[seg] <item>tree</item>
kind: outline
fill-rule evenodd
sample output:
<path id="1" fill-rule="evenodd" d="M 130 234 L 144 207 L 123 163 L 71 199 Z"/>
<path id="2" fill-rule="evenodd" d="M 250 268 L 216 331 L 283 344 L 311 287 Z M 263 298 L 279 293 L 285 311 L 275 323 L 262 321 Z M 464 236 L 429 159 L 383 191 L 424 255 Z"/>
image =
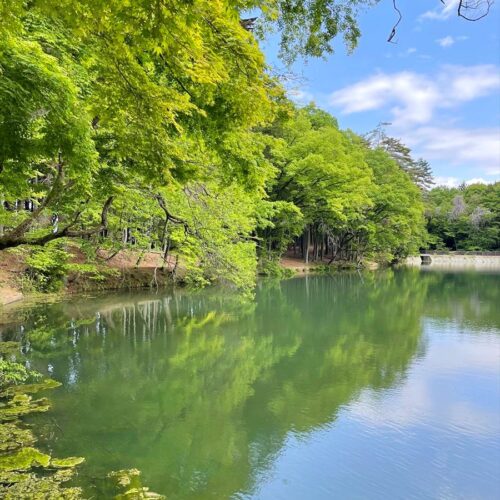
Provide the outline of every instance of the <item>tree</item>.
<path id="1" fill-rule="evenodd" d="M 302 215 L 302 235 L 293 247 L 300 246 L 300 252 L 306 262 L 313 260 L 332 262 L 338 260 L 358 262 L 368 258 L 377 258 L 387 261 L 397 259 L 417 250 L 424 237 L 423 203 L 421 193 L 388 153 L 380 149 L 370 150 L 364 140 L 351 132 L 339 130 L 335 119 L 312 105 L 295 112 L 290 120 L 284 119 L 269 130 L 281 141 L 272 151 L 270 158 L 277 170 L 277 176 L 268 185 L 269 198 L 273 202 L 285 202 L 297 207 Z M 262 236 L 267 243 L 264 258 L 280 256 L 293 239 L 293 233 L 276 232 L 273 228 L 267 228 Z"/>
<path id="2" fill-rule="evenodd" d="M 367 225 L 369 237 L 367 246 L 371 256 L 376 258 L 384 255 L 387 261 L 397 260 L 417 251 L 426 239 L 424 212 L 424 205 L 421 192 L 388 154 L 381 150 L 367 150 L 366 161 L 373 171 L 374 175 L 374 187 L 372 196 L 373 202 L 373 207 L 367 215 Z"/>
<path id="3" fill-rule="evenodd" d="M 264 72 L 264 60 L 252 35 L 240 25 L 238 9 L 232 4 L 201 1 L 189 7 L 183 2 L 173 2 L 169 5 L 135 2 L 131 5 L 94 1 L 56 3 L 50 1 L 37 3 L 10 2 L 18 16 L 1 19 L 0 63 L 2 78 L 0 85 L 0 166 L 1 222 L 0 249 L 27 244 L 41 245 L 56 239 L 77 236 L 98 239 L 103 235 L 117 237 L 115 241 L 149 246 L 159 244 L 155 225 L 163 223 L 155 194 L 169 186 L 186 186 L 191 182 L 204 186 L 216 179 L 218 196 L 224 198 L 230 185 L 249 193 L 253 200 L 271 173 L 271 167 L 263 154 L 267 139 L 255 129 L 272 115 L 271 95 L 281 92 Z M 129 201 L 142 192 L 142 213 L 135 212 Z M 172 216 L 170 226 L 177 224 L 184 230 L 185 224 Z M 128 201 L 128 215 L 122 213 Z"/>
<path id="4" fill-rule="evenodd" d="M 421 158 L 415 160 L 411 154 L 411 149 L 404 144 L 400 139 L 394 138 L 387 135 L 384 129 L 385 123 L 381 123 L 376 129 L 365 135 L 365 138 L 371 147 L 375 148 L 379 148 L 387 152 L 393 158 L 403 171 L 407 173 L 415 184 L 423 191 L 428 190 L 434 183 L 431 168 L 429 162 Z"/>
<path id="5" fill-rule="evenodd" d="M 500 184 L 499 182 L 489 185 L 479 184 L 465 185 L 460 188 L 437 187 L 429 191 L 426 200 L 426 213 L 427 225 L 431 240 L 431 248 L 448 248 L 454 250 L 497 250 L 500 246 Z"/>

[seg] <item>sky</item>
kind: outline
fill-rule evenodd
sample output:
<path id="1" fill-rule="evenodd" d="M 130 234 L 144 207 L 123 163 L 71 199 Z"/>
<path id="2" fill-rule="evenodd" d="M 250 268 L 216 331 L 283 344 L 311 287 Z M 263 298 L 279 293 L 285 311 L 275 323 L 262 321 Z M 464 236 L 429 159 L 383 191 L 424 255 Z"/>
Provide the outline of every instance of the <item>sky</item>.
<path id="1" fill-rule="evenodd" d="M 404 15 L 392 44 L 387 39 L 397 18 L 390 0 L 381 0 L 376 6 L 368 8 L 360 15 L 359 22 L 362 34 L 357 48 L 351 55 L 347 54 L 341 39 L 334 41 L 335 53 L 324 59 L 298 60 L 290 70 L 295 76 L 288 84 L 290 97 L 301 105 L 312 102 L 336 116 L 342 129 L 350 128 L 361 135 L 373 129 L 381 122 L 390 123 L 386 127 L 387 135 L 399 138 L 411 148 L 415 157 L 422 157 L 429 161 L 438 185 L 456 186 L 463 182 L 492 182 L 500 179 L 500 5 L 494 5 L 486 18 L 476 22 L 469 22 L 456 16 L 457 0 L 411 0 L 399 0 L 398 6 Z M 273 37 L 264 42 L 263 48 L 269 63 L 279 68 L 277 39 Z"/>

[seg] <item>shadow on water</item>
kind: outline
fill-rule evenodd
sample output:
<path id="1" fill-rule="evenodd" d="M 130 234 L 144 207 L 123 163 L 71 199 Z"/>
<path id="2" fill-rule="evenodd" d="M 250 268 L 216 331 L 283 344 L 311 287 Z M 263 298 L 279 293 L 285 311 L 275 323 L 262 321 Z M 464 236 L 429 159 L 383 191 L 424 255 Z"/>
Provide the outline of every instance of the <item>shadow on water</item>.
<path id="1" fill-rule="evenodd" d="M 145 483 L 171 499 L 227 498 L 240 493 L 251 493 L 278 455 L 289 435 L 304 435 L 335 422 L 339 412 L 365 389 L 381 391 L 401 385 L 412 362 L 425 354 L 426 345 L 422 332 L 423 317 L 462 322 L 479 329 L 498 326 L 499 316 L 494 297 L 498 275 L 475 275 L 472 286 L 466 275 L 409 270 L 362 275 L 344 274 L 298 278 L 276 283 L 260 281 L 254 302 L 247 302 L 218 289 L 193 292 L 113 294 L 106 296 L 37 306 L 23 312 L 23 322 L 3 331 L 3 339 L 20 339 L 31 365 L 64 383 L 50 395 L 54 407 L 47 416 L 35 417 L 42 426 L 46 444 L 59 456 L 78 455 L 87 457 L 81 474 L 90 494 L 103 495 L 98 478 L 110 470 L 135 467 L 143 471 Z"/>

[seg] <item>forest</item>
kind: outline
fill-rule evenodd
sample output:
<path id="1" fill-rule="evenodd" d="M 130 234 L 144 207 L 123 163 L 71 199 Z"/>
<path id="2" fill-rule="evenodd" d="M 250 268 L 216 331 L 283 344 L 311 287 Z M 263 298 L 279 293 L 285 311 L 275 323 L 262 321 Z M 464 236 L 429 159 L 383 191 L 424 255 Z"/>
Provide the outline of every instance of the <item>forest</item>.
<path id="1" fill-rule="evenodd" d="M 164 269 L 175 275 L 182 265 L 184 281 L 198 285 L 224 281 L 242 289 L 252 289 L 257 271 L 266 274 L 279 274 L 279 260 L 286 252 L 324 264 L 347 262 L 357 266 L 369 260 L 391 264 L 423 248 L 498 249 L 498 187 L 470 186 L 459 192 L 432 189 L 432 173 L 426 160 L 412 158 L 409 148 L 379 128 L 363 137 L 339 128 L 336 119 L 312 104 L 301 108 L 288 99 L 284 85 L 267 66 L 257 41 L 269 30 L 277 30 L 281 36 L 281 58 L 286 61 L 333 52 L 332 39 L 341 33 L 349 50 L 354 48 L 360 35 L 356 20 L 356 3 L 298 2 L 295 6 L 279 1 L 105 2 L 94 0 L 72 2 L 3 0 L 0 20 L 0 249 L 25 256 L 28 276 L 39 290 L 50 290 L 69 269 L 72 251 L 84 252 L 89 263 L 106 260 L 124 249 L 133 249 L 139 257 L 152 250 L 163 253 Z M 258 8 L 259 18 L 246 18 L 244 14 Z"/>
<path id="2" fill-rule="evenodd" d="M 426 216 L 429 235 L 428 242 L 430 248 L 438 250 L 443 249 L 473 251 L 492 251 L 500 249 L 500 182 L 488 185 L 480 184 L 462 185 L 457 188 L 434 187 L 426 196 Z"/>

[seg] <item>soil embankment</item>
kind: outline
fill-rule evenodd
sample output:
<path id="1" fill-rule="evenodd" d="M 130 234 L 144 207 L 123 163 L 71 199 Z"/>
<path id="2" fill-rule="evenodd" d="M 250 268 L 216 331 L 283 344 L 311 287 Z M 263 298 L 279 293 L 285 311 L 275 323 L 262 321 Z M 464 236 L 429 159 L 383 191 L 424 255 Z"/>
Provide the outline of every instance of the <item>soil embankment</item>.
<path id="1" fill-rule="evenodd" d="M 72 293 L 96 290 L 141 288 L 151 286 L 163 286 L 172 283 L 172 271 L 175 265 L 175 258 L 169 258 L 165 264 L 162 252 L 147 252 L 142 254 L 134 251 L 121 251 L 109 258 L 105 255 L 100 255 L 96 262 L 96 269 L 101 276 L 96 280 L 96 273 L 76 272 L 70 272 L 65 281 L 62 293 Z M 27 269 L 22 256 L 16 252 L 0 251 L 0 306 L 9 304 L 29 296 L 31 292 L 23 290 L 22 277 Z M 77 249 L 72 249 L 71 263 L 76 264 L 84 264 L 88 259 Z M 178 273 L 182 273 L 181 268 Z"/>

